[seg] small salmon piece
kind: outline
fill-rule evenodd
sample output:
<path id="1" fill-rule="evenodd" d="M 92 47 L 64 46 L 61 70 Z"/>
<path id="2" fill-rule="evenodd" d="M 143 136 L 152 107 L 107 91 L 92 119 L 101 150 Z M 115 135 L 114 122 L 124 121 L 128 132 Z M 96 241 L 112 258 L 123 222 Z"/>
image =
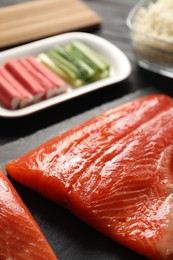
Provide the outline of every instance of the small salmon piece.
<path id="1" fill-rule="evenodd" d="M 47 241 L 43 234 L 41 230 L 33 218 L 29 211 L 5 174 L 4 174 L 0 168 L 0 259 L 23 259 L 38 260 L 36 259 L 45 260 L 53 260 L 57 259 L 57 258 Z"/>
<path id="2" fill-rule="evenodd" d="M 78 217 L 114 240 L 149 258 L 157 260 L 167 259 L 173 259 L 173 198 L 172 194 L 173 188 L 173 115 L 173 99 L 165 95 L 152 95 L 131 102 L 118 108 L 112 109 L 52 139 L 6 165 L 6 169 L 11 177 L 23 184 L 39 192 L 45 196 L 66 207 Z"/>

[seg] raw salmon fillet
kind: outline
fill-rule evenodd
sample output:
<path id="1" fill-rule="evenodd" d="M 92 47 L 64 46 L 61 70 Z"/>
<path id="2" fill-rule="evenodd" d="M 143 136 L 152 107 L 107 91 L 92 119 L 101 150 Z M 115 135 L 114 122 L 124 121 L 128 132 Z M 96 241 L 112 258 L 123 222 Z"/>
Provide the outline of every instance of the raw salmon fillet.
<path id="1" fill-rule="evenodd" d="M 38 260 L 36 259 L 45 260 L 54 260 L 58 258 L 55 255 L 47 241 L 42 232 L 21 199 L 16 191 L 5 174 L 4 174 L 0 168 L 0 260 L 13 259 L 18 259 Z"/>
<path id="2" fill-rule="evenodd" d="M 45 196 L 66 207 L 82 220 L 114 240 L 151 259 L 173 259 L 173 139 L 173 99 L 165 95 L 157 94 L 146 97 L 133 101 L 118 108 L 112 109 L 54 138 L 6 165 L 7 172 L 17 181 L 39 192 Z"/>

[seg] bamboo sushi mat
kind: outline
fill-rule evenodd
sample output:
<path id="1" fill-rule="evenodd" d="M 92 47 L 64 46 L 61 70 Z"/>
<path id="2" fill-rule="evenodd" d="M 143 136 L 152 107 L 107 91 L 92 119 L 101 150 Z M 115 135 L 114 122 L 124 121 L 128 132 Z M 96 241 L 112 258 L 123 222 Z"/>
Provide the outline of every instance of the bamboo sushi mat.
<path id="1" fill-rule="evenodd" d="M 36 0 L 23 3 L 0 8 L 0 48 L 4 48 L 16 45 L 51 36 L 62 33 L 78 30 L 95 26 L 99 25 L 102 21 L 99 15 L 88 7 L 82 1 L 78 0 Z"/>

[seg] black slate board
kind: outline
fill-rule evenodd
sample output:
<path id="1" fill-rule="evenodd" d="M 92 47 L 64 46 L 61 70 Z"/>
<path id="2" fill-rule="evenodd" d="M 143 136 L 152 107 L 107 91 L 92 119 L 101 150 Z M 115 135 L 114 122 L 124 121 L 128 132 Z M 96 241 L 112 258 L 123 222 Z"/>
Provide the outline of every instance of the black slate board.
<path id="1" fill-rule="evenodd" d="M 145 258 L 111 240 L 93 229 L 86 224 L 82 222 L 65 209 L 43 197 L 35 192 L 25 187 L 10 179 L 12 183 L 36 220 L 60 260 L 120 260 L 139 259 L 144 260 Z M 0 146 L 0 166 L 4 171 L 5 167 L 5 164 L 11 160 L 14 159 L 23 154 L 49 139 L 69 129 L 74 126 L 83 122 L 97 115 L 110 108 L 118 106 L 127 102 L 146 95 L 159 92 L 152 88 L 147 88 L 125 96 L 123 98 L 110 102 L 74 117 L 35 133 L 25 138 L 17 139 L 19 140 Z"/>

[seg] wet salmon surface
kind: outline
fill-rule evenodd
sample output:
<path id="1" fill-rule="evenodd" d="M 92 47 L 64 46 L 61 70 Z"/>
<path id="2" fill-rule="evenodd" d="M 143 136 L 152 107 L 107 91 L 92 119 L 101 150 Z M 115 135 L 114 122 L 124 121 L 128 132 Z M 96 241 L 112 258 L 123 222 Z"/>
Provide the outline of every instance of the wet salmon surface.
<path id="1" fill-rule="evenodd" d="M 4 173 L 0 169 L 0 233 L 0 259 L 35 259 L 45 260 L 48 259 L 52 260 L 56 260 L 57 258 L 54 253 L 36 222 L 16 191 L 9 180 Z"/>
<path id="2" fill-rule="evenodd" d="M 173 229 L 173 209 L 172 187 L 173 179 L 172 169 L 173 161 L 173 99 L 167 96 L 154 94 L 131 102 L 117 108 L 113 108 L 61 134 L 24 155 L 10 162 L 6 166 L 8 174 L 17 181 L 31 188 L 57 203 L 64 206 L 85 222 L 112 239 L 143 255 L 152 259 L 172 259 L 173 255 L 172 239 Z"/>

